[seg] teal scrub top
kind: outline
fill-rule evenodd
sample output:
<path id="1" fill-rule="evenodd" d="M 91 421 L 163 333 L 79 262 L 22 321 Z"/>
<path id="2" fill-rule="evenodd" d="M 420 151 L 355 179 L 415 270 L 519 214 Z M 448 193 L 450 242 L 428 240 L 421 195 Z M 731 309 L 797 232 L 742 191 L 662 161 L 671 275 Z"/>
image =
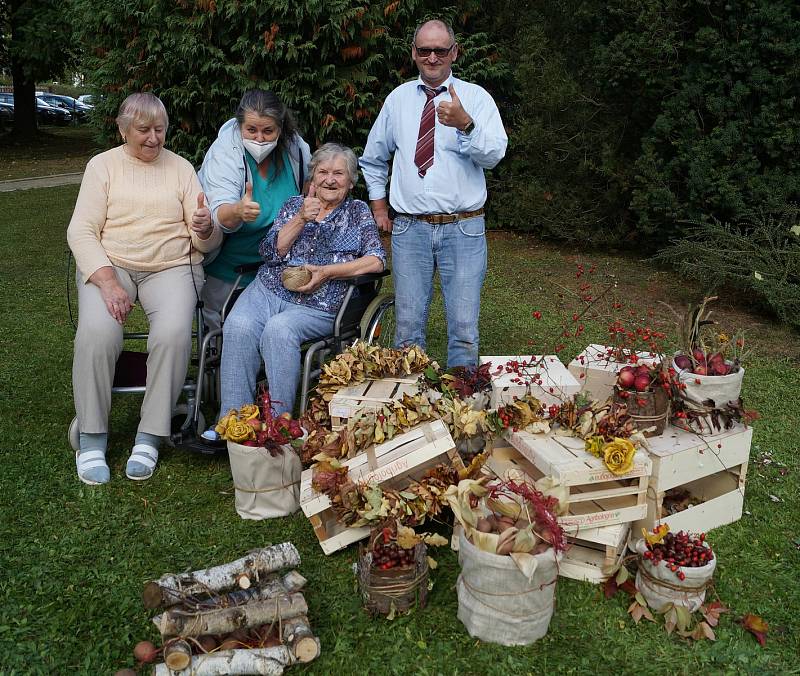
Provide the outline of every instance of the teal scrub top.
<path id="1" fill-rule="evenodd" d="M 237 276 L 234 270 L 240 265 L 262 261 L 258 251 L 260 243 L 271 227 L 281 207 L 288 198 L 300 194 L 289 160 L 288 154 L 284 152 L 280 171 L 276 170 L 275 162 L 271 164 L 266 178 L 262 178 L 255 162 L 248 152 L 244 154 L 253 184 L 253 200 L 259 203 L 261 210 L 258 218 L 254 221 L 243 223 L 235 233 L 226 234 L 220 252 L 205 268 L 208 275 L 229 282 L 234 282 Z M 249 284 L 255 278 L 255 272 L 243 277 L 243 281 Z"/>

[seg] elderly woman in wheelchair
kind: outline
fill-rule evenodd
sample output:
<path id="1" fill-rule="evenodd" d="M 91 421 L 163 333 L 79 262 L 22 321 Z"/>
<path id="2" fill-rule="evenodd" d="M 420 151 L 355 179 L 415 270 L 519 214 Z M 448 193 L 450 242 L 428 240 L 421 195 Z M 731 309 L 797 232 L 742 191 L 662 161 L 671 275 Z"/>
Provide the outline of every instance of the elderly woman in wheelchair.
<path id="1" fill-rule="evenodd" d="M 116 362 L 122 350 L 124 324 L 137 297 L 149 322 L 146 390 L 134 446 L 126 465 L 126 477 L 139 481 L 151 477 L 156 466 L 160 441 L 171 432 L 171 413 L 182 389 L 190 355 L 193 313 L 203 281 L 202 267 L 203 253 L 212 250 L 221 243 L 221 231 L 213 223 L 191 163 L 163 148 L 169 118 L 161 101 L 151 93 L 135 93 L 124 99 L 116 119 L 124 144 L 94 157 L 88 162 L 67 235 L 77 266 L 79 317 L 74 349 L 73 387 L 80 437 L 76 460 L 78 478 L 89 485 L 108 483 L 110 476 L 106 453 L 111 395 Z"/>
<path id="2" fill-rule="evenodd" d="M 330 142 L 319 148 L 310 159 L 311 183 L 307 197 L 291 197 L 282 207 L 271 230 L 260 245 L 260 253 L 265 260 L 259 269 L 255 281 L 244 290 L 223 325 L 223 344 L 220 373 L 221 398 L 220 417 L 230 410 L 254 401 L 257 377 L 263 360 L 275 413 L 292 412 L 301 371 L 301 346 L 305 341 L 332 333 L 337 311 L 343 302 L 347 278 L 384 270 L 385 256 L 377 226 L 366 203 L 349 196 L 358 176 L 357 160 L 353 150 Z M 285 288 L 281 277 L 285 268 L 302 264 L 310 273 L 310 280 L 294 292 Z M 205 432 L 203 438 L 213 442 L 219 439 L 213 429 Z"/>

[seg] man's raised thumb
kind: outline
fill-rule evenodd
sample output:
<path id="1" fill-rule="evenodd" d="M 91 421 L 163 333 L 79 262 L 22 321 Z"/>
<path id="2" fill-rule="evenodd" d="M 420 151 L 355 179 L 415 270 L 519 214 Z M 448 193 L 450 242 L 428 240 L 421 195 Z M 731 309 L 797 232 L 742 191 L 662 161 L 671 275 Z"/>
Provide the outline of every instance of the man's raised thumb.
<path id="1" fill-rule="evenodd" d="M 253 190 L 253 186 L 252 183 L 247 182 L 245 188 L 245 192 L 244 196 L 247 201 L 252 201 Z"/>
<path id="2" fill-rule="evenodd" d="M 205 205 L 204 202 L 205 197 L 203 192 L 198 193 L 197 202 L 197 209 L 199 210 L 203 209 Z"/>
<path id="3" fill-rule="evenodd" d="M 456 93 L 452 83 L 451 83 L 448 88 L 449 93 L 453 101 L 458 101 L 460 100 L 457 94 Z"/>

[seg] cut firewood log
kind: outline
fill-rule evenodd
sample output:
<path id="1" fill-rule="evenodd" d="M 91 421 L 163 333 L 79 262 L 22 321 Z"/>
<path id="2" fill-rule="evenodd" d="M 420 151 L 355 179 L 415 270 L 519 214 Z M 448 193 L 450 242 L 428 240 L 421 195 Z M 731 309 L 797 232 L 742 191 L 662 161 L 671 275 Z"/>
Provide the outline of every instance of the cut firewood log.
<path id="1" fill-rule="evenodd" d="M 191 612 L 180 609 L 170 609 L 154 617 L 153 621 L 165 639 L 178 636 L 185 637 L 195 637 L 207 634 L 226 634 L 239 629 L 244 629 L 285 620 L 306 614 L 308 609 L 305 599 L 301 593 L 275 595 L 265 600 L 251 601 L 243 605 Z"/>
<path id="2" fill-rule="evenodd" d="M 319 640 L 313 633 L 309 625 L 307 617 L 302 616 L 288 619 L 282 621 L 282 636 L 287 646 L 297 661 L 303 663 L 309 662 L 319 656 L 321 648 Z"/>
<path id="3" fill-rule="evenodd" d="M 192 656 L 192 648 L 186 641 L 180 639 L 171 641 L 164 646 L 164 662 L 172 671 L 179 671 L 187 668 L 191 662 Z"/>
<path id="4" fill-rule="evenodd" d="M 179 672 L 171 671 L 165 663 L 156 664 L 154 676 L 220 676 L 227 675 L 236 676 L 250 674 L 256 675 L 277 676 L 283 673 L 284 667 L 292 664 L 293 659 L 288 649 L 284 646 L 266 648 L 242 649 L 216 652 L 211 654 L 194 656 L 189 667 Z"/>
<path id="5" fill-rule="evenodd" d="M 292 543 L 287 542 L 251 552 L 246 556 L 231 562 L 203 570 L 199 570 L 184 574 L 167 574 L 156 580 L 146 583 L 143 594 L 143 600 L 146 608 L 175 605 L 194 595 L 205 595 L 237 588 L 245 588 L 262 576 L 284 569 L 297 567 L 300 563 L 299 553 Z"/>
<path id="6" fill-rule="evenodd" d="M 178 609 L 191 612 L 243 605 L 252 601 L 268 599 L 281 594 L 290 594 L 300 591 L 308 581 L 296 571 L 289 571 L 286 575 L 247 589 L 241 589 L 217 596 L 212 596 L 198 601 L 188 600 L 181 604 L 171 607 L 171 611 Z"/>

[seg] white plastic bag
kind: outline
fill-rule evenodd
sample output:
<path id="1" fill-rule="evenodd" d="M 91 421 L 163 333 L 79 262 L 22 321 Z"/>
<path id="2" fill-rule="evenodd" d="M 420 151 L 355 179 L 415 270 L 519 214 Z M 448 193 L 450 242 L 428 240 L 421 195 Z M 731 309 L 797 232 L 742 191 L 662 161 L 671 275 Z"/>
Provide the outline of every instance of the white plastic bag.
<path id="1" fill-rule="evenodd" d="M 735 402 L 740 397 L 744 373 L 744 368 L 740 366 L 737 371 L 724 376 L 699 375 L 685 370 L 680 370 L 673 362 L 673 366 L 679 374 L 680 382 L 686 386 L 682 396 L 691 404 L 700 410 L 706 410 L 706 405 L 702 403 L 712 399 L 714 408 L 722 409 L 730 402 Z M 694 431 L 704 435 L 714 435 L 723 431 L 715 428 L 710 415 L 702 415 L 694 419 L 696 423 Z M 732 362 L 726 362 L 729 366 L 733 366 Z"/>

